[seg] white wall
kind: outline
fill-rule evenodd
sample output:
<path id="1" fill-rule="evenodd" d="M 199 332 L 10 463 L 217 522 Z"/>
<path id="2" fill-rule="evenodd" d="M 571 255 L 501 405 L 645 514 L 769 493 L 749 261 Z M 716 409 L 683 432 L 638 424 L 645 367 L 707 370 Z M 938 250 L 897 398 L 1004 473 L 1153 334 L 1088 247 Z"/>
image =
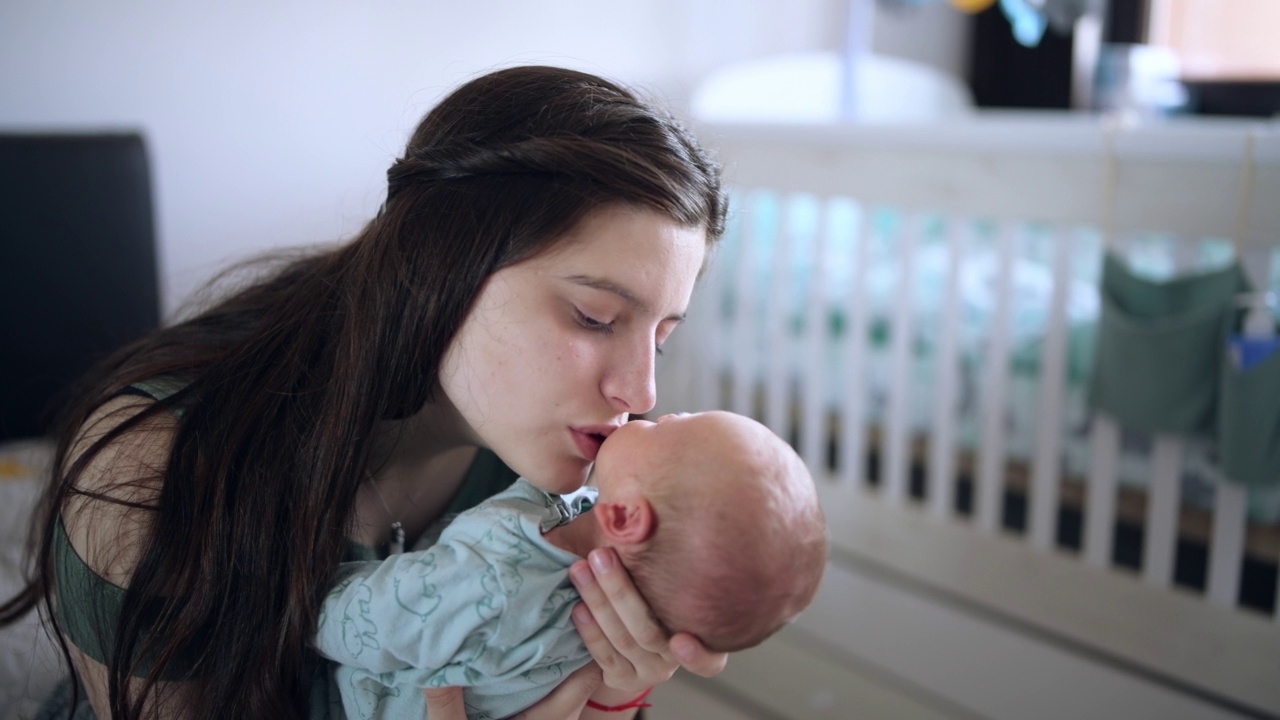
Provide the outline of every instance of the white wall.
<path id="1" fill-rule="evenodd" d="M 154 175 L 164 308 L 167 313 L 226 262 L 272 247 L 340 239 L 356 231 L 382 200 L 384 171 L 421 115 L 454 85 L 486 70 L 520 62 L 541 62 L 584 68 L 627 82 L 679 106 L 702 74 L 721 63 L 778 52 L 838 48 L 843 36 L 844 0 L 740 0 L 635 0 L 626 3 L 589 0 L 476 0 L 464 3 L 439 0 L 290 0 L 177 3 L 166 0 L 6 0 L 0 8 L 0 130 L 66 128 L 137 128 L 147 135 Z M 922 49 L 936 46 L 925 38 L 911 37 Z"/>

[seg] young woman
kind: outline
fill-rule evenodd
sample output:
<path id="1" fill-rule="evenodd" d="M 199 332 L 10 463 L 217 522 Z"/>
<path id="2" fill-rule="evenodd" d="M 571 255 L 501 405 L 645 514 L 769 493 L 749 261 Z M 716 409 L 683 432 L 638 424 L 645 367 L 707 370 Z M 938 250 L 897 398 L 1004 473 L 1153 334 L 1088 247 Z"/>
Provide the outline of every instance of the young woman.
<path id="1" fill-rule="evenodd" d="M 629 417 L 654 407 L 654 355 L 682 318 L 708 250 L 722 232 L 725 207 L 716 167 L 677 123 L 614 84 L 584 73 L 527 66 L 494 72 L 463 85 L 426 116 L 390 170 L 385 207 L 351 243 L 284 263 L 191 319 L 166 327 L 122 350 L 92 374 L 67 418 L 39 528 L 37 576 L 24 594 L 0 608 L 0 623 L 45 603 L 80 683 L 98 718 L 324 718 L 336 697 L 321 659 L 310 649 L 320 601 L 343 557 L 384 552 L 446 514 L 467 508 L 525 474 L 570 491 L 581 486 L 602 439 Z M 599 668 L 589 665 L 525 715 L 533 720 L 574 717 L 591 696 L 583 717 L 623 705 L 679 666 L 714 675 L 726 661 L 686 634 L 667 637 L 612 554 L 602 551 L 570 573 L 585 600 L 573 616 Z M 462 718 L 459 693 L 445 689 L 427 694 L 432 719 Z"/>

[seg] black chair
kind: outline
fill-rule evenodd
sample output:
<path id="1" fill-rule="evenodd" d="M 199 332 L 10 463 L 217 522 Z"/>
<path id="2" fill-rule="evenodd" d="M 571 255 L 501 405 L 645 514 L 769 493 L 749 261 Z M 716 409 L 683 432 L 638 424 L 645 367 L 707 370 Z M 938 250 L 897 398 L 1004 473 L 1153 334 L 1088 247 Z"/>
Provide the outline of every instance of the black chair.
<path id="1" fill-rule="evenodd" d="M 144 140 L 137 134 L 85 135 L 0 135 L 0 440 L 47 435 L 59 395 L 94 362 L 159 324 L 159 300 L 150 174 Z"/>

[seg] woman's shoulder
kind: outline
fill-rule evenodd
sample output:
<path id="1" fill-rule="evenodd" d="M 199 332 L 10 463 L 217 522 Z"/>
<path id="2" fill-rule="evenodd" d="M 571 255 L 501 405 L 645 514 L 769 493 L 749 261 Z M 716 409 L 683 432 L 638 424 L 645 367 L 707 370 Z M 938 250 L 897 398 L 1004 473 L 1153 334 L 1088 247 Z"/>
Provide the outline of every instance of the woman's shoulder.
<path id="1" fill-rule="evenodd" d="M 178 419 L 170 413 L 146 413 L 158 398 L 150 393 L 118 393 L 99 406 L 77 430 L 64 464 L 64 470 L 74 470 L 83 462 L 60 513 L 70 543 L 88 567 L 105 580 L 120 586 L 127 585 L 150 527 L 151 511 L 158 499 Z"/>

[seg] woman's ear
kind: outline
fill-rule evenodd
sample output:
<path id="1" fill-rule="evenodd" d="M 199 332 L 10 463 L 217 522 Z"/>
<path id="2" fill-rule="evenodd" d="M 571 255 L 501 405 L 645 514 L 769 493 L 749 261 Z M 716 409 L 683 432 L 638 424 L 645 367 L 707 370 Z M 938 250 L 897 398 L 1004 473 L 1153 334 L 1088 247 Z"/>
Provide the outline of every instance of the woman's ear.
<path id="1" fill-rule="evenodd" d="M 605 538 L 612 544 L 616 546 L 636 545 L 648 541 L 656 527 L 656 515 L 650 503 L 644 497 L 633 497 L 622 501 L 598 503 L 590 512 L 596 519 Z"/>

